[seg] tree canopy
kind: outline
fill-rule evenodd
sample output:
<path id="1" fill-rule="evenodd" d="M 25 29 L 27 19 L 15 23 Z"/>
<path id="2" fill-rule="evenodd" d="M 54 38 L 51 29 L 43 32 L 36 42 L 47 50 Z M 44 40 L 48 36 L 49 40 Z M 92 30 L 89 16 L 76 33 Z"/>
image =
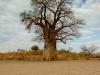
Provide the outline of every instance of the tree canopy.
<path id="1" fill-rule="evenodd" d="M 51 38 L 56 38 L 56 40 L 60 40 L 61 42 L 66 43 L 66 40 L 69 40 L 75 38 L 73 37 L 77 37 L 81 35 L 80 34 L 78 30 L 78 29 L 82 27 L 83 24 L 84 26 L 84 20 L 80 18 L 76 18 L 73 14 L 73 10 L 72 12 L 71 7 L 70 5 L 72 4 L 71 0 L 31 0 L 31 5 L 32 9 L 29 11 L 25 11 L 21 13 L 21 21 L 26 25 L 26 29 L 30 30 L 32 27 L 33 26 L 35 25 L 36 29 L 35 30 L 36 35 L 37 33 L 37 37 L 35 37 L 35 41 L 41 41 L 43 42 L 45 38 L 45 36 L 47 36 L 45 33 L 45 29 L 46 27 L 48 31 L 46 32 L 52 33 L 48 35 L 48 36 L 51 35 L 53 36 L 48 38 L 50 38 L 49 40 L 53 39 Z"/>
<path id="2" fill-rule="evenodd" d="M 31 49 L 37 51 L 35 50 L 39 50 L 39 47 L 37 45 L 33 45 L 31 48 Z"/>

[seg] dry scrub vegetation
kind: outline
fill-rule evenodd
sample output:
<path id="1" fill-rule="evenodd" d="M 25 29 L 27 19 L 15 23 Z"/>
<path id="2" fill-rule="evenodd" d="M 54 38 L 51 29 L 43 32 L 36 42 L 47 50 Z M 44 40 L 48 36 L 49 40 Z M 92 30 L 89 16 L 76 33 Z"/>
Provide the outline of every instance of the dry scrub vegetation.
<path id="1" fill-rule="evenodd" d="M 33 51 L 31 50 L 27 51 L 22 51 L 14 52 L 0 53 L 0 60 L 30 60 L 43 61 L 43 50 L 39 50 L 35 52 L 33 49 Z M 72 52 L 64 50 L 57 50 L 56 53 L 57 55 L 56 60 L 85 60 L 86 58 L 85 54 L 83 52 L 75 53 L 77 52 Z M 100 60 L 100 56 L 97 54 L 92 54 L 90 58 L 92 60 Z"/>

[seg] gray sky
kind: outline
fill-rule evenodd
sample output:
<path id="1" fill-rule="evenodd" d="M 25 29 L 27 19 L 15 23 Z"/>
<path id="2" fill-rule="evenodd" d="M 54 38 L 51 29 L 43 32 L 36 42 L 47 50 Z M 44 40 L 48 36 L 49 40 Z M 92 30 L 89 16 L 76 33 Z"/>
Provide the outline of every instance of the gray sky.
<path id="1" fill-rule="evenodd" d="M 43 46 L 43 43 L 40 43 L 32 41 L 31 42 L 32 38 L 36 35 L 33 32 L 29 33 L 27 32 L 29 31 L 25 30 L 25 26 L 22 24 L 21 24 L 19 15 L 22 11 L 27 10 L 31 9 L 30 8 L 30 0 L 0 0 L 0 52 L 15 51 L 20 48 L 21 49 L 29 50 L 30 49 L 32 45 L 38 45 L 42 50 Z M 84 19 L 86 24 L 83 29 L 80 30 L 82 34 L 82 36 L 80 38 L 72 40 L 67 41 L 67 43 L 66 44 L 60 43 L 57 44 L 57 49 L 68 49 L 68 47 L 72 47 L 74 52 L 75 50 L 76 52 L 81 51 L 80 47 L 82 44 L 86 44 L 88 45 L 92 43 L 100 47 L 100 0 L 86 0 L 88 1 L 84 0 L 83 1 L 81 0 L 74 0 L 73 10 L 75 15 L 80 17 Z M 100 48 L 98 51 L 100 52 Z"/>

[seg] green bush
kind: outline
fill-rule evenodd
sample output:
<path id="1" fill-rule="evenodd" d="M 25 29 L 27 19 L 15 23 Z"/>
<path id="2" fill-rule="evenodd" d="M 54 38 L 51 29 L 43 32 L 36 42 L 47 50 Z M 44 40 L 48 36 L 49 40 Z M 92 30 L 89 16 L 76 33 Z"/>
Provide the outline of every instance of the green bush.
<path id="1" fill-rule="evenodd" d="M 39 47 L 37 45 L 33 45 L 31 48 L 31 50 L 35 50 L 35 51 L 39 50 Z"/>

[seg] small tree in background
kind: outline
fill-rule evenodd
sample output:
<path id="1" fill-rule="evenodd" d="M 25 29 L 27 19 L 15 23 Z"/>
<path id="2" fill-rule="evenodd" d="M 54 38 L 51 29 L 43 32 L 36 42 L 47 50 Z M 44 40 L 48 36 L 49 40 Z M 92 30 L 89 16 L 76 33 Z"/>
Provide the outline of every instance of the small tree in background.
<path id="1" fill-rule="evenodd" d="M 85 54 L 87 60 L 89 60 L 89 58 L 90 58 L 92 53 L 98 49 L 98 47 L 92 44 L 90 47 L 87 47 L 87 46 L 83 44 L 81 47 L 81 48 Z"/>
<path id="2" fill-rule="evenodd" d="M 67 51 L 71 52 L 72 48 L 73 47 L 68 47 Z"/>
<path id="3" fill-rule="evenodd" d="M 33 45 L 31 48 L 31 50 L 34 50 L 36 54 L 37 49 L 38 51 L 39 49 L 40 48 L 36 45 Z"/>
<path id="4" fill-rule="evenodd" d="M 22 50 L 20 49 L 16 50 L 19 52 Z"/>

